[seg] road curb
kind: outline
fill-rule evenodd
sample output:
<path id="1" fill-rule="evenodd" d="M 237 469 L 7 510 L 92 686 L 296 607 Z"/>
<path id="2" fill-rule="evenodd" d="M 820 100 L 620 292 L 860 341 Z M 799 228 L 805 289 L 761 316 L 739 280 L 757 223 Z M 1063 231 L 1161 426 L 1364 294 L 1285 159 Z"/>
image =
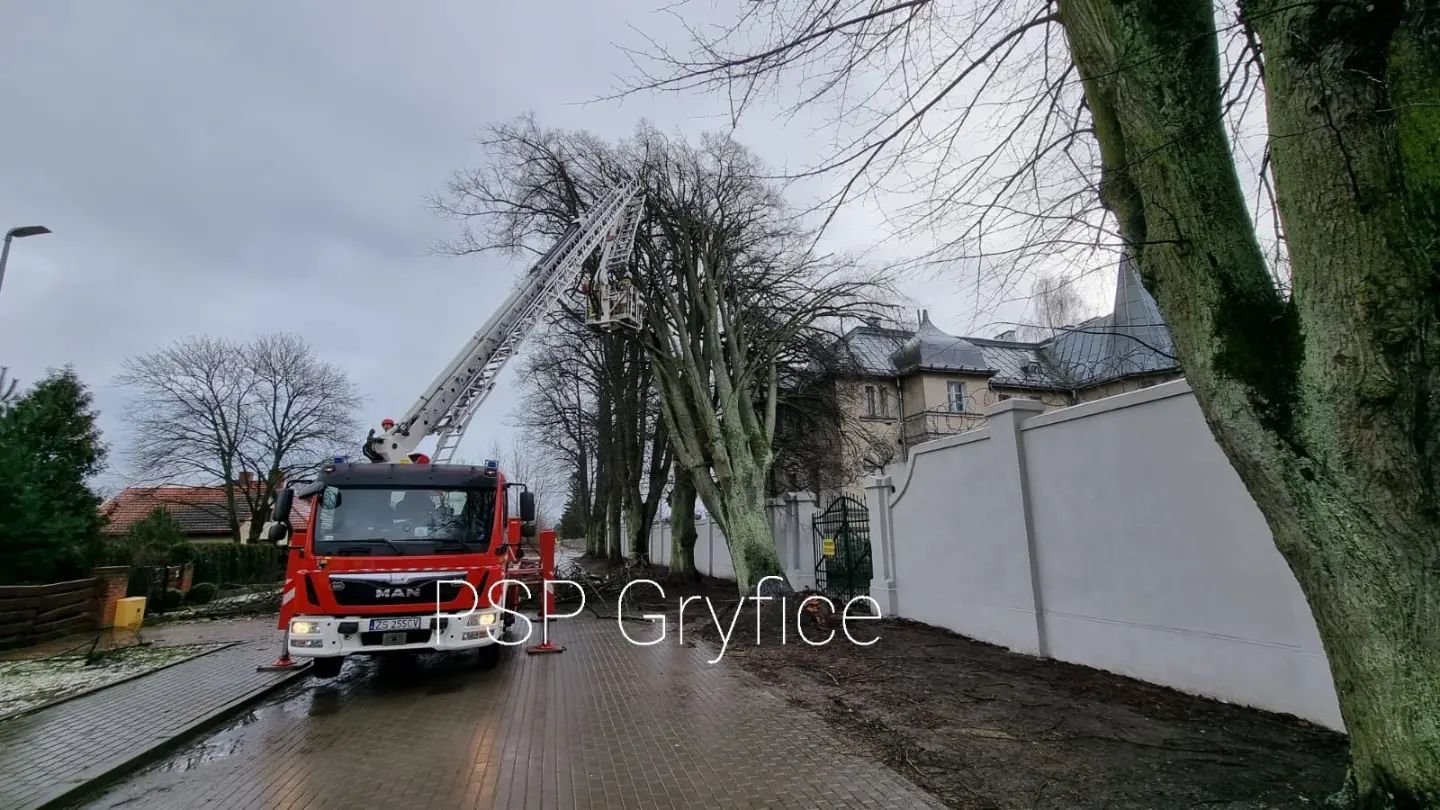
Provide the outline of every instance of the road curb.
<path id="1" fill-rule="evenodd" d="M 67 806 L 88 795 L 120 776 L 125 775 L 139 765 L 147 764 L 174 747 L 192 738 L 200 732 L 221 722 L 307 673 L 308 666 L 292 672 L 285 672 L 273 682 L 220 706 L 170 735 L 142 748 L 137 749 L 129 756 L 117 761 L 102 772 L 35 807 L 40 810 Z"/>

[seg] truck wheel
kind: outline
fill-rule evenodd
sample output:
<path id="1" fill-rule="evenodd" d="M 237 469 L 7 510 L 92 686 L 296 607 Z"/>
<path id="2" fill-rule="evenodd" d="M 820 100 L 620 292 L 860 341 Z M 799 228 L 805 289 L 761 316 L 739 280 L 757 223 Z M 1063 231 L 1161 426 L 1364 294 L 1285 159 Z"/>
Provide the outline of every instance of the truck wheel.
<path id="1" fill-rule="evenodd" d="M 479 648 L 478 649 L 477 667 L 482 670 L 488 670 L 492 669 L 498 665 L 500 659 L 501 645 L 493 643 Z"/>
<path id="2" fill-rule="evenodd" d="M 321 678 L 333 678 L 340 674 L 344 661 L 344 656 L 317 658 L 313 659 L 311 671 L 313 676 Z"/>

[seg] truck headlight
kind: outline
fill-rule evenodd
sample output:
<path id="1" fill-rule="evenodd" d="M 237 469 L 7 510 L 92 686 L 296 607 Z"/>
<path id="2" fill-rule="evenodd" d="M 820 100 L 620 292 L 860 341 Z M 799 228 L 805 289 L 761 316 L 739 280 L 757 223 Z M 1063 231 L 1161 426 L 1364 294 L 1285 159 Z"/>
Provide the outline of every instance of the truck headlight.
<path id="1" fill-rule="evenodd" d="M 480 622 L 479 620 L 480 625 L 485 626 L 494 624 L 496 620 L 496 615 L 493 613 L 486 613 L 479 616 Z"/>
<path id="2" fill-rule="evenodd" d="M 319 629 L 318 623 L 311 621 L 297 620 L 290 623 L 290 633 L 297 635 L 308 635 L 317 633 Z"/>

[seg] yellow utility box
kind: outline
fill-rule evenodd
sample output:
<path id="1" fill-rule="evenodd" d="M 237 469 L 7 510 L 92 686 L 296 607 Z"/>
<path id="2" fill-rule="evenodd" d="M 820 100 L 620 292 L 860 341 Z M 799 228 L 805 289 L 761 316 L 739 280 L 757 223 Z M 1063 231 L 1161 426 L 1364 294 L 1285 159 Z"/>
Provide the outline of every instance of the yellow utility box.
<path id="1" fill-rule="evenodd" d="M 113 624 L 114 628 L 133 630 L 138 630 L 143 621 L 147 599 L 144 597 L 128 597 L 117 600 Z"/>

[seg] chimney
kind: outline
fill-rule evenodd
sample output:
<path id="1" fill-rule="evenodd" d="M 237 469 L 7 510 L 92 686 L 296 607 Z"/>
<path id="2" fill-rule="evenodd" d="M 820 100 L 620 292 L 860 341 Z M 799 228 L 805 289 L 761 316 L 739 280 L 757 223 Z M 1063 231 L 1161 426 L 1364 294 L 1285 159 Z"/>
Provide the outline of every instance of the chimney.
<path id="1" fill-rule="evenodd" d="M 243 471 L 239 473 L 237 484 L 243 488 L 247 488 L 251 486 L 253 482 L 253 477 L 251 472 L 247 471 Z"/>

